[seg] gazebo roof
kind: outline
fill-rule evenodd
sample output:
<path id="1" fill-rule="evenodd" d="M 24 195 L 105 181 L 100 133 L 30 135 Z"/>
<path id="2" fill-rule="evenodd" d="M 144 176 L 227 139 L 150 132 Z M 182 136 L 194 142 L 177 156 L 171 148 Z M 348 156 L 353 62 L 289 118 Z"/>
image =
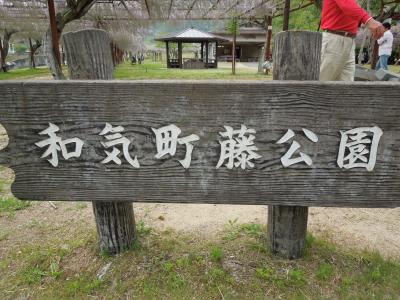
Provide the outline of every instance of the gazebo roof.
<path id="1" fill-rule="evenodd" d="M 198 30 L 193 28 L 190 28 L 176 34 L 163 37 L 155 39 L 158 41 L 170 41 L 191 42 L 214 41 L 228 41 L 228 39 L 209 33 Z"/>

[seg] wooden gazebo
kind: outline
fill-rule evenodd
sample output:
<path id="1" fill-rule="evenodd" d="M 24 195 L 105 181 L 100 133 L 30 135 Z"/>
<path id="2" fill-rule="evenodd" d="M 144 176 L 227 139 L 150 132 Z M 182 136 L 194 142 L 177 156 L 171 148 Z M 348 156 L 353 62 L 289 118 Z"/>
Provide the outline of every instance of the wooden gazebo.
<path id="1" fill-rule="evenodd" d="M 155 41 L 164 41 L 166 45 L 167 68 L 174 68 L 197 69 L 210 68 L 217 68 L 218 61 L 217 60 L 217 54 L 218 42 L 227 42 L 228 40 L 224 38 L 192 28 L 183 31 L 177 34 L 159 38 Z M 201 45 L 200 52 L 200 57 L 192 59 L 183 59 L 182 50 L 182 43 L 198 43 Z M 174 49 L 172 46 L 173 44 L 177 45 Z"/>

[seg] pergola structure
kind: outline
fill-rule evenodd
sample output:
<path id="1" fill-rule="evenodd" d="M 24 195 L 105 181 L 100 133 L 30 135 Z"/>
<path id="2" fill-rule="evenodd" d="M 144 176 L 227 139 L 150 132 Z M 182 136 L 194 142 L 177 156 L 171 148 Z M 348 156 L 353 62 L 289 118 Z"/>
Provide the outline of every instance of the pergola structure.
<path id="1" fill-rule="evenodd" d="M 218 63 L 217 58 L 217 52 L 218 42 L 227 41 L 227 39 L 192 28 L 183 31 L 177 34 L 167 36 L 156 39 L 156 41 L 162 41 L 166 43 L 167 67 L 172 68 L 198 69 L 209 68 L 217 68 Z M 201 45 L 199 58 L 191 59 L 183 59 L 183 50 L 182 43 L 198 43 Z M 173 55 L 171 44 L 177 44 L 177 55 Z"/>
<path id="2" fill-rule="evenodd" d="M 273 16 L 282 15 L 285 5 L 285 0 L 80 0 L 78 1 L 90 3 L 94 7 L 90 9 L 101 15 L 107 20 L 111 20 L 115 19 L 117 14 L 120 20 L 126 19 L 146 21 L 147 20 L 221 20 L 228 19 L 234 16 L 240 19 L 261 19 L 268 15 Z M 4 22 L 8 17 L 14 21 L 19 18 L 48 19 L 48 0 L 0 0 L 0 10 L 7 11 L 7 14 L 0 14 Z M 52 0 L 58 13 L 67 7 L 68 1 L 64 0 Z M 314 4 L 314 0 L 302 0 L 298 6 L 290 8 L 292 11 Z"/>

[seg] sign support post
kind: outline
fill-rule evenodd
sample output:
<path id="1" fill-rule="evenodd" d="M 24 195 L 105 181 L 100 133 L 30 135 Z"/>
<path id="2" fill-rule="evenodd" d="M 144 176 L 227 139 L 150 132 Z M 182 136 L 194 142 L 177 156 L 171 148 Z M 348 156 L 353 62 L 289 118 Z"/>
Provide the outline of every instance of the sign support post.
<path id="1" fill-rule="evenodd" d="M 273 67 L 273 80 L 319 80 L 320 58 L 320 50 L 322 41 L 322 37 L 320 33 L 295 31 L 285 31 L 276 35 L 274 40 Z M 305 246 L 307 230 L 308 214 L 308 207 L 302 206 L 289 206 L 273 205 L 268 207 L 268 239 L 271 252 L 280 256 L 290 259 L 295 259 L 300 257 Z"/>
<path id="2" fill-rule="evenodd" d="M 68 33 L 63 35 L 63 40 L 71 79 L 87 80 L 94 79 L 108 80 L 113 79 L 113 64 L 109 37 L 105 31 L 101 30 L 84 30 L 82 31 Z M 121 202 L 110 199 L 110 202 L 104 202 L 92 201 L 96 224 L 100 240 L 100 250 L 112 254 L 116 254 L 130 247 L 136 237 L 135 230 L 135 222 L 132 202 Z"/>

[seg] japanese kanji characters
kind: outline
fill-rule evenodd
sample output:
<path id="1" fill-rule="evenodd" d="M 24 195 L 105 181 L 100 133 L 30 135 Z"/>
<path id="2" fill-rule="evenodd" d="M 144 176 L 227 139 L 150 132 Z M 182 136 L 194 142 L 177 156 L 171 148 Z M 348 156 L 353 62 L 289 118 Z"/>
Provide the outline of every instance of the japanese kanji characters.
<path id="1" fill-rule="evenodd" d="M 312 165 L 312 160 L 310 156 L 302 152 L 299 153 L 299 156 L 293 158 L 294 153 L 300 148 L 300 144 L 295 140 L 294 140 L 291 145 L 289 149 L 281 159 L 282 164 L 285 168 L 295 164 L 303 162 L 310 166 Z M 318 143 L 318 136 L 313 132 L 307 129 L 303 128 L 302 130 L 307 138 L 314 143 Z M 286 133 L 276 144 L 281 144 L 285 143 L 294 137 L 295 133 L 290 128 Z"/>
<path id="2" fill-rule="evenodd" d="M 140 166 L 137 157 L 133 158 L 130 156 L 129 149 L 130 142 L 128 138 L 124 137 L 121 133 L 125 130 L 124 127 L 120 126 L 114 127 L 107 122 L 104 128 L 99 135 L 104 136 L 108 141 L 100 143 L 106 148 L 112 148 L 111 152 L 104 150 L 107 156 L 101 163 L 106 164 L 112 161 L 113 162 L 119 165 L 122 163 L 120 158 L 118 157 L 121 151 L 115 147 L 121 144 L 123 153 L 125 159 L 129 164 L 135 168 L 139 168 Z"/>
<path id="3" fill-rule="evenodd" d="M 378 126 L 372 127 L 361 127 L 339 132 L 341 136 L 337 161 L 338 166 L 343 169 L 364 168 L 370 172 L 374 169 L 377 158 L 378 146 L 383 132 Z M 219 159 L 215 169 L 224 166 L 228 169 L 238 168 L 245 169 L 254 167 L 254 161 L 262 157 L 258 154 L 259 150 L 255 144 L 255 138 L 256 130 L 242 124 L 238 130 L 230 126 L 224 126 L 225 131 L 218 134 L 223 138 L 219 141 L 220 147 Z M 151 128 L 155 136 L 156 150 L 155 158 L 160 159 L 166 155 L 175 156 L 178 145 L 186 148 L 185 157 L 178 162 L 186 169 L 190 168 L 195 141 L 199 141 L 200 137 L 196 134 L 180 137 L 182 130 L 173 124 L 157 128 Z M 58 152 L 67 160 L 73 157 L 79 158 L 84 144 L 82 140 L 76 137 L 64 140 L 56 134 L 60 129 L 54 124 L 50 122 L 48 128 L 40 132 L 39 135 L 47 135 L 48 138 L 34 144 L 41 148 L 48 146 L 41 158 L 46 158 L 53 167 L 57 167 L 59 163 Z M 125 160 L 134 168 L 140 168 L 138 158 L 131 156 L 129 149 L 131 142 L 127 137 L 123 136 L 124 126 L 113 126 L 108 122 L 99 134 L 106 140 L 100 144 L 104 147 L 105 158 L 100 163 L 104 164 L 113 163 L 121 166 L 121 151 Z M 280 159 L 283 167 L 289 167 L 296 164 L 303 163 L 311 167 L 313 163 L 310 154 L 302 153 L 300 144 L 295 139 L 295 132 L 289 128 L 287 132 L 275 143 L 282 144 L 292 141 L 289 148 Z M 319 137 L 311 130 L 302 127 L 303 133 L 307 139 L 313 143 L 319 143 Z"/>
<path id="4" fill-rule="evenodd" d="M 65 140 L 64 141 L 55 133 L 59 131 L 59 127 L 53 124 L 54 123 L 49 123 L 49 127 L 38 134 L 41 135 L 48 135 L 49 137 L 48 139 L 35 143 L 35 145 L 41 148 L 48 146 L 47 150 L 42 154 L 41 159 L 46 157 L 51 156 L 48 160 L 53 167 L 58 167 L 58 156 L 57 152 L 60 151 L 64 159 L 68 160 L 69 158 L 76 157 L 76 158 L 80 157 L 82 149 L 84 142 L 78 138 L 73 138 Z M 69 144 L 75 144 L 74 151 L 69 152 L 67 148 Z"/>
<path id="5" fill-rule="evenodd" d="M 157 154 L 155 156 L 158 160 L 165 155 L 169 154 L 174 157 L 177 149 L 177 144 L 184 145 L 186 146 L 186 154 L 184 159 L 179 161 L 184 168 L 186 169 L 190 167 L 192 151 L 193 151 L 193 146 L 191 143 L 200 140 L 199 136 L 193 134 L 182 138 L 178 138 L 181 133 L 181 131 L 176 125 L 172 124 L 158 129 L 152 128 L 153 132 L 155 133 L 156 139 Z"/>
<path id="6" fill-rule="evenodd" d="M 375 126 L 376 127 L 361 127 L 346 131 L 341 131 L 341 138 L 337 162 L 339 167 L 347 169 L 356 168 L 358 167 L 367 169 L 369 171 L 373 170 L 376 162 L 378 145 L 383 132 L 379 127 Z"/>
<path id="7" fill-rule="evenodd" d="M 245 125 L 241 125 L 241 127 L 238 131 L 229 126 L 223 126 L 227 131 L 218 133 L 223 137 L 228 139 L 219 142 L 221 146 L 221 151 L 219 161 L 216 167 L 217 169 L 224 165 L 229 169 L 231 169 L 234 167 L 240 167 L 244 169 L 248 166 L 252 168 L 254 167 L 253 159 L 257 159 L 262 157 L 254 151 L 258 151 L 258 150 L 254 143 L 255 138 L 254 134 L 257 132 L 253 129 L 248 129 Z"/>

